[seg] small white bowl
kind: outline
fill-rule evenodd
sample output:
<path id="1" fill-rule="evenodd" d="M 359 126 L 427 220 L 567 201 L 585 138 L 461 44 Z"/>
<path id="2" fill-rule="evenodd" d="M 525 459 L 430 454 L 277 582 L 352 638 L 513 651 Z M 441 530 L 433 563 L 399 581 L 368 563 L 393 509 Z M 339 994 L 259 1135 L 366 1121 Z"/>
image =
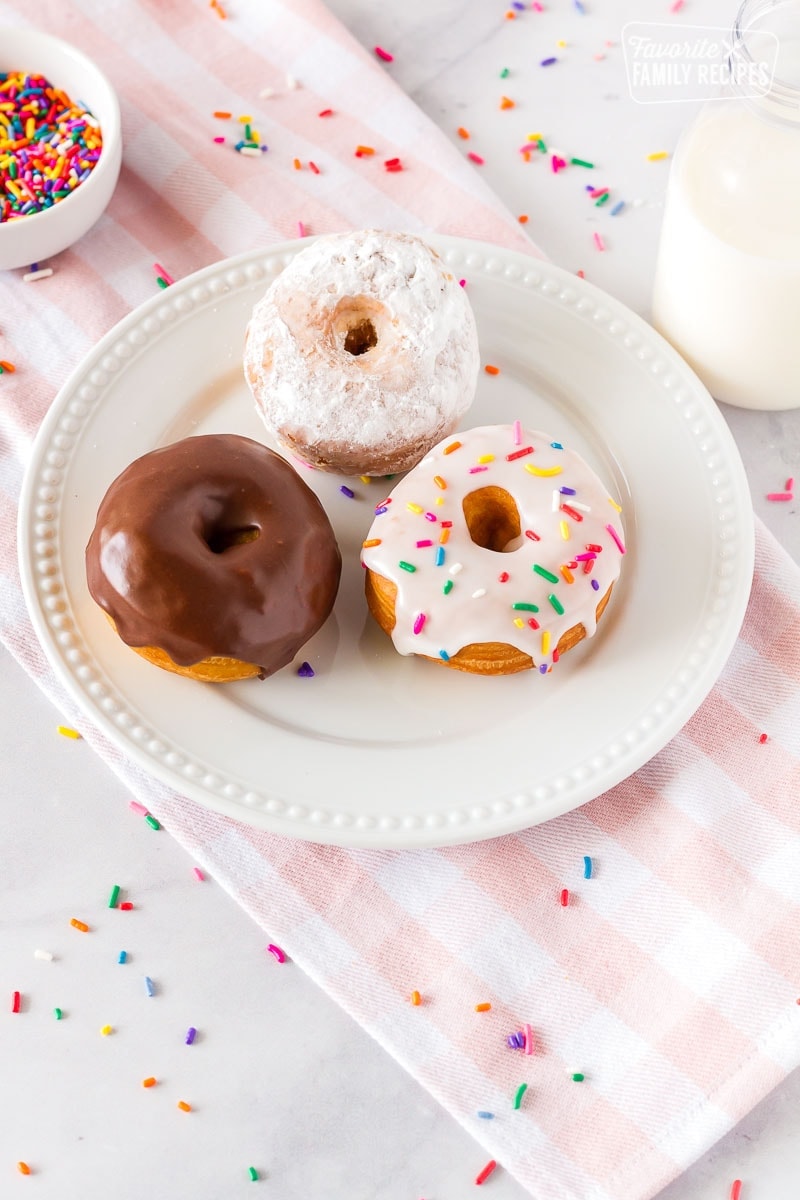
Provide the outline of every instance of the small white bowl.
<path id="1" fill-rule="evenodd" d="M 34 29 L 18 28 L 0 28 L 0 73 L 19 71 L 43 75 L 56 87 L 65 91 L 74 102 L 82 101 L 100 123 L 103 141 L 100 158 L 88 178 L 69 196 L 44 211 L 0 223 L 0 270 L 21 267 L 48 259 L 76 242 L 95 224 L 109 203 L 119 175 L 122 153 L 122 140 L 119 103 L 113 88 L 104 73 L 79 50 L 68 43 Z"/>

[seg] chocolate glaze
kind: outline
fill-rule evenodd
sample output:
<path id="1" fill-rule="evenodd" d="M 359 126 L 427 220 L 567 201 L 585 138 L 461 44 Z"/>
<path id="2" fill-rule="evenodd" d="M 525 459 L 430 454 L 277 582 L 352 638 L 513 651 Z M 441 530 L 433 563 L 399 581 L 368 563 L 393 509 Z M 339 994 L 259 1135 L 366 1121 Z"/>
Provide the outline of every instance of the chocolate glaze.
<path id="1" fill-rule="evenodd" d="M 179 665 L 187 667 L 213 655 L 229 657 L 260 666 L 266 676 L 288 664 L 303 644 L 322 626 L 333 606 L 340 578 L 341 557 L 330 523 L 317 497 L 283 458 L 258 442 L 235 435 L 208 435 L 188 438 L 138 458 L 111 485 L 102 502 L 86 552 L 87 583 L 92 597 L 111 616 L 122 640 L 132 647 L 157 646 Z"/>

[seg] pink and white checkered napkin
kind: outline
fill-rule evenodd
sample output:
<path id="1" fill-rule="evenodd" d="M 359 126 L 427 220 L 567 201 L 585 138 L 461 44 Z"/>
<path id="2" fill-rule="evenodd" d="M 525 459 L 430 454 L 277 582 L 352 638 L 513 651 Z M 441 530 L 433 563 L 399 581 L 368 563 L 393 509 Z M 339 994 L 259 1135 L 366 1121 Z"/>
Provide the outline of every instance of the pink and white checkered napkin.
<path id="1" fill-rule="evenodd" d="M 647 1200 L 726 1131 L 799 1062 L 800 788 L 800 572 L 761 528 L 753 594 L 741 636 L 717 688 L 676 739 L 633 777 L 580 810 L 517 836 L 442 851 L 372 852 L 325 848 L 270 836 L 205 811 L 146 777 L 78 715 L 74 718 L 97 751 L 182 843 L 289 953 L 451 1111 L 539 1200 Z M 1 277 L 0 356 L 18 364 L 15 376 L 3 376 L 0 438 L 0 633 L 66 718 L 73 707 L 41 656 L 25 613 L 14 554 L 17 499 L 31 439 L 57 388 L 102 333 L 153 290 L 152 259 L 181 276 L 223 256 L 293 236 L 299 219 L 313 232 L 370 225 L 438 229 L 531 249 L 514 222 L 462 158 L 316 0 L 238 4 L 225 22 L 203 4 L 149 0 L 42 0 L 35 12 L 40 24 L 83 47 L 105 67 L 121 93 L 126 142 L 122 178 L 108 214 L 88 237 L 57 260 L 53 278 L 27 287 L 11 273 Z M 211 141 L 227 128 L 210 117 L 214 109 L 256 113 L 270 153 L 257 163 Z M 535 1054 L 507 1048 L 505 1037 L 528 1022 L 535 1033 Z M 0 0 L 0 23 L 29 21 L 28 0 Z M 380 160 L 396 156 L 410 169 L 389 175 Z M 321 174 L 291 168 L 293 157 L 318 164 Z M 358 143 L 376 147 L 374 159 L 353 159 Z M 518 1112 L 511 1103 L 522 1081 L 530 1085 Z M 583 879 L 583 855 L 594 859 L 593 878 Z M 573 895 L 568 909 L 557 903 L 562 886 Z M 491 1013 L 475 1014 L 477 1001 L 491 1001 Z M 408 1002 L 412 988 L 425 998 L 418 1008 Z M 494 1121 L 476 1119 L 478 1109 L 496 1113 Z M 303 85 L 286 87 L 287 70 Z M 485 1159 L 476 1146 L 475 1172 Z"/>

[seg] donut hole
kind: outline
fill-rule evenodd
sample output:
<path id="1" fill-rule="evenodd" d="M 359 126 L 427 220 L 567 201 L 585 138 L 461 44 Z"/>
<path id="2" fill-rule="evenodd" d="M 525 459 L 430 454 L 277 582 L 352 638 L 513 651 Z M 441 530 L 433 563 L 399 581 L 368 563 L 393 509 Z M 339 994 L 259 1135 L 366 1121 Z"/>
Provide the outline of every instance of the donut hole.
<path id="1" fill-rule="evenodd" d="M 219 526 L 207 531 L 204 535 L 204 540 L 213 554 L 222 554 L 236 546 L 249 542 L 255 541 L 260 535 L 260 530 L 255 524 L 243 527 L 227 528 Z"/>
<path id="2" fill-rule="evenodd" d="M 349 328 L 345 336 L 344 345 L 344 350 L 355 357 L 365 353 L 377 345 L 378 337 L 374 324 L 369 318 L 365 318 Z"/>
<path id="3" fill-rule="evenodd" d="M 500 553 L 510 552 L 516 549 L 521 533 L 521 524 L 518 508 L 512 495 L 504 489 L 496 486 L 488 486 L 469 493 L 463 500 L 463 511 L 468 532 L 473 543 L 483 548 Z"/>
<path id="4" fill-rule="evenodd" d="M 347 296 L 338 302 L 331 316 L 331 331 L 335 345 L 345 354 L 353 359 L 367 354 L 378 346 L 386 332 L 389 318 L 384 306 L 367 296 Z"/>

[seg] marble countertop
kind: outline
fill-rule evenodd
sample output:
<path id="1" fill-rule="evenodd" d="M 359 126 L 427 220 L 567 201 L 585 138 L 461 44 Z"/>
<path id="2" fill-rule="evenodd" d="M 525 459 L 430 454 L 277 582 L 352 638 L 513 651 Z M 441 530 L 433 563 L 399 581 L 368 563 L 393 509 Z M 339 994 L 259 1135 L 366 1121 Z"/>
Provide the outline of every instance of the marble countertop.
<path id="1" fill-rule="evenodd" d="M 0 1134 L 0 1196 L 35 1195 L 43 1200 L 132 1199 L 147 1195 L 182 1200 L 229 1200 L 254 1193 L 247 1169 L 255 1166 L 266 1193 L 284 1200 L 457 1200 L 473 1194 L 473 1179 L 487 1153 L 292 963 L 280 965 L 264 951 L 268 939 L 211 879 L 198 880 L 186 855 L 166 833 L 154 831 L 129 811 L 127 791 L 83 742 L 57 737 L 58 714 L 4 651 L 0 679 L 0 751 L 4 765 L 0 862 L 0 969 L 8 1002 L 0 1000 L 0 1047 L 5 1099 Z M 593 280 L 646 317 L 668 164 L 646 162 L 648 151 L 672 148 L 689 114 L 679 105 L 636 106 L 629 100 L 618 41 L 626 19 L 670 19 L 667 4 L 642 12 L 623 0 L 562 4 L 506 22 L 503 4 L 483 0 L 331 0 L 331 8 L 366 46 L 385 45 L 395 56 L 390 73 L 457 145 L 457 126 L 468 126 L 488 180 L 552 260 Z M 795 1135 L 800 1076 L 792 1076 L 658 1200 L 727 1200 L 733 1178 L 743 1179 L 742 1200 L 794 1200 L 800 1175 L 800 1143 Z M 794 504 L 770 504 L 764 497 L 800 470 L 800 415 L 724 410 L 745 462 L 757 513 L 796 559 L 800 559 L 800 525 Z M 521 137 L 533 129 L 598 163 L 598 177 L 629 203 L 617 219 L 599 215 L 513 153 Z M 693 0 L 686 21 L 727 26 L 734 12 L 718 0 Z M 495 1200 L 523 1200 L 527 1194 L 501 1169 L 491 1180 Z M 107 909 L 114 883 L 135 904 L 135 913 Z M 594 252 L 590 235 L 602 227 L 608 252 Z M 92 924 L 91 938 L 69 926 L 73 916 Z M 537 64 L 549 51 L 560 59 L 548 73 Z M 12 990 L 22 992 L 22 1014 L 10 1012 Z M 513 111 L 498 111 L 503 92 L 515 99 Z M 29 1162 L 34 1177 L 17 1174 L 17 1160 Z M 192 1047 L 183 1042 L 189 1025 L 199 1030 Z M 147 996 L 143 977 L 152 978 L 156 994 Z M 51 952 L 53 961 L 33 957 L 36 949 Z M 176 1109 L 179 1099 L 193 1105 L 190 1114 Z"/>

